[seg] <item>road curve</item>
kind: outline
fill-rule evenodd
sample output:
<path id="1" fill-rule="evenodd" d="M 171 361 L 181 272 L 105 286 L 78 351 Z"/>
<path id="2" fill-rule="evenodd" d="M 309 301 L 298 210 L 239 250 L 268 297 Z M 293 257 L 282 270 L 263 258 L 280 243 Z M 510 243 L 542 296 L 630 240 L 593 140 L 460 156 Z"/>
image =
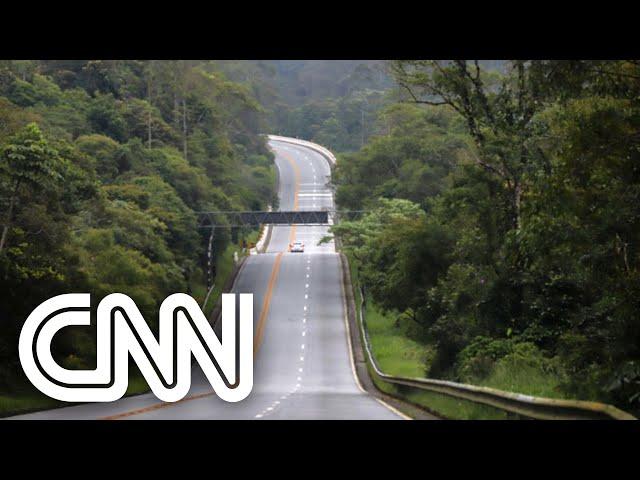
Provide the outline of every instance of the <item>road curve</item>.
<path id="1" fill-rule="evenodd" d="M 391 407 L 363 391 L 355 379 L 348 340 L 340 260 L 332 241 L 318 246 L 318 242 L 327 232 L 327 227 L 311 226 L 280 227 L 274 227 L 266 253 L 249 257 L 237 277 L 233 292 L 254 294 L 254 324 L 255 346 L 254 387 L 248 398 L 238 403 L 226 403 L 217 397 L 200 371 L 194 368 L 191 392 L 181 402 L 162 403 L 151 393 L 125 398 L 115 402 L 78 405 L 13 417 L 13 419 L 397 419 L 406 418 Z M 270 143 L 280 175 L 279 197 L 281 210 L 309 210 L 333 207 L 333 199 L 327 184 L 330 178 L 330 168 L 323 156 L 308 148 L 274 140 Z M 305 253 L 287 252 L 289 243 L 294 240 L 302 240 L 305 244 Z"/>

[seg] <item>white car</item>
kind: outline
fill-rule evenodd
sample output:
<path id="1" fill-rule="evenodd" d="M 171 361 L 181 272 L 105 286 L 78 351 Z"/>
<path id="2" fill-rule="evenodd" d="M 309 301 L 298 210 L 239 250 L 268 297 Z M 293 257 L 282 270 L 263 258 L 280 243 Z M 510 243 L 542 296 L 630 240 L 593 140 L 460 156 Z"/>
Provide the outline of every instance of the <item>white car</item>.
<path id="1" fill-rule="evenodd" d="M 300 241 L 297 241 L 290 244 L 290 252 L 304 252 L 304 243 Z"/>

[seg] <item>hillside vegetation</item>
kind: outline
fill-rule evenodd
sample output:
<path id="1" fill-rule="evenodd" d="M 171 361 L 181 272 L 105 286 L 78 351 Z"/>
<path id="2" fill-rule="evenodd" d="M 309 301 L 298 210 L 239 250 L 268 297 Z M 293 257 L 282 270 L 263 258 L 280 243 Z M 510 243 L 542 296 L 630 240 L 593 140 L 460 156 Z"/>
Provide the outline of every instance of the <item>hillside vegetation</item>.
<path id="1" fill-rule="evenodd" d="M 640 410 L 640 130 L 640 64 L 636 61 L 511 61 L 500 70 L 487 70 L 473 61 L 394 61 L 394 77 L 405 93 L 404 101 L 388 107 L 380 113 L 389 121 L 389 130 L 373 137 L 360 151 L 340 156 L 335 177 L 340 208 L 369 210 L 361 220 L 337 225 L 332 230 L 342 238 L 377 313 L 395 321 L 372 323 L 423 345 L 422 363 L 425 376 L 495 386 L 525 393 L 605 401 L 637 414 Z"/>
<path id="2" fill-rule="evenodd" d="M 54 295 L 72 292 L 92 292 L 94 305 L 106 294 L 119 291 L 132 297 L 151 326 L 156 329 L 159 303 L 168 295 L 179 291 L 204 296 L 205 252 L 209 232 L 197 229 L 197 211 L 262 209 L 274 199 L 274 168 L 271 154 L 260 134 L 264 124 L 263 110 L 247 87 L 228 80 L 224 75 L 214 73 L 210 62 L 172 61 L 1 61 L 0 66 L 0 268 L 0 393 L 15 396 L 28 389 L 18 361 L 17 341 L 21 325 L 34 307 Z M 96 360 L 93 329 L 64 329 L 54 341 L 54 357 L 65 368 L 90 368 Z M 221 252 L 246 233 L 220 229 L 215 236 L 214 252 Z"/>
<path id="3" fill-rule="evenodd" d="M 381 108 L 390 103 L 397 88 L 385 61 L 349 60 L 262 60 L 258 61 L 217 61 L 214 66 L 230 78 L 241 83 L 251 90 L 264 108 L 272 132 L 286 136 L 302 138 L 319 143 L 337 152 L 358 150 L 367 139 L 386 126 L 377 123 L 377 114 Z"/>

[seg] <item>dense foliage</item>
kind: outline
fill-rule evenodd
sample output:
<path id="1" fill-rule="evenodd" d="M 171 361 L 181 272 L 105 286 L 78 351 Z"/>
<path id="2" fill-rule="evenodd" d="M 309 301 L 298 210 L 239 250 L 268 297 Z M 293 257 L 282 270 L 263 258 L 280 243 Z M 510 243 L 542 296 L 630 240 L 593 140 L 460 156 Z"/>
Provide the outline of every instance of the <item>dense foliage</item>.
<path id="1" fill-rule="evenodd" d="M 235 81 L 241 82 L 249 88 L 265 109 L 272 133 L 315 141 L 337 152 L 357 150 L 383 126 L 376 123 L 377 112 L 393 100 L 393 81 L 383 61 L 343 60 L 279 60 L 263 61 L 217 61 L 214 66 Z"/>
<path id="2" fill-rule="evenodd" d="M 640 408 L 640 63 L 635 61 L 512 61 L 502 71 L 488 71 L 475 62 L 400 61 L 393 64 L 395 78 L 406 93 L 407 104 L 392 106 L 383 113 L 393 120 L 389 132 L 373 138 L 360 152 L 342 156 L 336 173 L 337 199 L 342 208 L 371 210 L 363 219 L 334 227 L 355 260 L 371 298 L 384 309 L 398 313 L 398 326 L 430 350 L 425 375 L 476 383 L 508 365 L 528 366 L 558 379 L 559 395 L 612 402 L 636 413 Z"/>
<path id="3" fill-rule="evenodd" d="M 205 282 L 203 269 L 208 232 L 198 230 L 196 212 L 210 210 L 247 210 L 264 208 L 274 197 L 274 170 L 271 154 L 260 134 L 263 127 L 263 110 L 246 87 L 230 81 L 211 67 L 210 62 L 170 61 L 4 61 L 0 63 L 0 291 L 0 389 L 14 391 L 23 381 L 17 355 L 17 336 L 23 321 L 35 306 L 51 296 L 71 292 L 93 292 L 95 302 L 108 293 L 122 292 L 132 296 L 150 324 L 155 325 L 159 303 L 170 293 L 191 291 Z M 55 356 L 63 366 L 85 368 L 94 362 L 95 348 L 91 333 L 73 329 L 56 337 Z M 230 231 L 222 229 L 216 236 L 214 251 L 220 251 L 230 240 Z"/>

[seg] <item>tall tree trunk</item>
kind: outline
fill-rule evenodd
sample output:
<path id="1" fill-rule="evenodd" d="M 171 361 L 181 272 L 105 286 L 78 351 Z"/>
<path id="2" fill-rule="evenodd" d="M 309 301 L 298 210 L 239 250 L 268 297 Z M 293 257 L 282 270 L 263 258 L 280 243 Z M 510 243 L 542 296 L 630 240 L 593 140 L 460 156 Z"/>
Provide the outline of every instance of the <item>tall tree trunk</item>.
<path id="1" fill-rule="evenodd" d="M 513 199 L 513 205 L 514 213 L 513 225 L 517 232 L 521 227 L 521 207 L 522 187 L 521 182 L 517 181 L 514 188 Z"/>
<path id="2" fill-rule="evenodd" d="M 2 234 L 0 238 L 0 252 L 1 254 L 7 241 L 8 233 L 11 224 L 18 190 L 20 183 L 21 182 L 17 181 L 12 194 L 8 211 L 5 223 L 3 226 Z"/>
<path id="3" fill-rule="evenodd" d="M 149 108 L 148 109 L 148 148 L 151 148 L 152 142 L 152 111 L 151 113 L 152 107 L 152 68 L 153 64 L 151 61 L 149 65 L 149 70 L 147 84 L 147 92 Z"/>
<path id="4" fill-rule="evenodd" d="M 152 135 L 151 116 L 151 108 L 149 108 L 148 117 L 148 148 L 151 148 L 152 142 Z"/>
<path id="5" fill-rule="evenodd" d="M 183 110 L 182 114 L 183 132 L 183 154 L 186 161 L 188 158 L 187 134 L 187 125 L 186 104 L 186 100 L 183 96 L 182 102 Z"/>
<path id="6" fill-rule="evenodd" d="M 1 254 L 5 244 L 8 233 L 9 225 L 7 221 L 3 227 L 2 235 L 0 238 L 0 254 Z"/>
<path id="7" fill-rule="evenodd" d="M 176 129 L 178 129 L 180 125 L 180 105 L 178 93 L 177 91 L 174 91 L 174 97 L 173 101 L 174 105 L 173 110 L 173 123 Z"/>

